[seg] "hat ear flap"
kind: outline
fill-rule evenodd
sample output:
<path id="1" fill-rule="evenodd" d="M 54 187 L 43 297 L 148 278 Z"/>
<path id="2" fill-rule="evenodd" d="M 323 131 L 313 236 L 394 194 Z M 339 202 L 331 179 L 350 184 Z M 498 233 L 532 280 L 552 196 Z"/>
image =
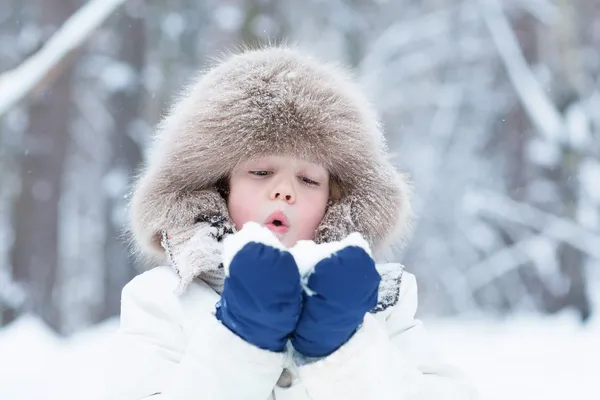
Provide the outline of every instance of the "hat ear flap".
<path id="1" fill-rule="evenodd" d="M 390 169 L 387 174 L 378 171 L 371 174 L 352 188 L 342 188 L 343 197 L 339 200 L 334 198 L 330 202 L 323 218 L 315 233 L 314 242 L 323 243 L 341 240 L 354 232 L 359 232 L 367 241 L 373 250 L 380 250 L 392 241 L 403 237 L 407 232 L 411 215 L 410 198 L 410 186 L 405 176 Z"/>
<path id="2" fill-rule="evenodd" d="M 314 241 L 317 243 L 327 243 L 341 240 L 356 230 L 356 226 L 352 220 L 351 213 L 351 203 L 347 197 L 344 199 L 330 202 L 325 213 L 325 214 L 315 232 Z"/>
<path id="3" fill-rule="evenodd" d="M 144 195 L 143 191 L 137 192 L 138 196 L 134 196 L 132 204 L 133 218 L 132 225 L 134 233 L 138 238 L 138 245 L 141 251 L 148 253 L 158 258 L 163 258 L 164 250 L 161 245 L 162 232 L 188 227 L 200 222 L 212 223 L 217 220 L 226 225 L 234 226 L 230 219 L 225 198 L 215 188 L 186 192 L 181 191 L 162 195 L 150 194 Z"/>

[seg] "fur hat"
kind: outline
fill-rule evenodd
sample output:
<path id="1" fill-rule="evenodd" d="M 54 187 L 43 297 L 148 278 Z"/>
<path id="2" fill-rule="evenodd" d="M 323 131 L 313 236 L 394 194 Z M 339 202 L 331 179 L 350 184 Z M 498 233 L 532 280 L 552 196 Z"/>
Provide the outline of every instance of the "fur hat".
<path id="1" fill-rule="evenodd" d="M 138 248 L 147 255 L 163 256 L 164 252 L 160 245 L 161 231 L 181 228 L 218 215 L 229 218 L 225 199 L 219 194 L 218 184 L 227 178 L 240 161 L 264 154 L 292 155 L 324 166 L 340 190 L 340 198 L 331 201 L 315 236 L 317 243 L 338 240 L 355 231 L 359 231 L 376 251 L 389 242 L 393 236 L 404 233 L 410 211 L 407 183 L 404 176 L 395 169 L 389 160 L 384 137 L 374 110 L 351 79 L 349 73 L 339 66 L 323 63 L 288 47 L 268 47 L 230 56 L 203 74 L 187 88 L 160 125 L 147 163 L 135 186 L 132 198 L 132 231 Z"/>

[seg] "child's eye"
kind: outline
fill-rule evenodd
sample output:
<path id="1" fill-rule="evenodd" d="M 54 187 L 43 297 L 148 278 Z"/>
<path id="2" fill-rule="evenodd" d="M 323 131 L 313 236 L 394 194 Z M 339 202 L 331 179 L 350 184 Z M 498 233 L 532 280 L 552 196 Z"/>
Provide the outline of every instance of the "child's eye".
<path id="1" fill-rule="evenodd" d="M 257 176 L 267 176 L 271 174 L 271 172 L 270 171 L 266 171 L 260 170 L 258 171 L 249 171 L 250 174 Z"/>
<path id="2" fill-rule="evenodd" d="M 313 180 L 309 178 L 305 177 L 301 177 L 301 180 L 305 183 L 311 186 L 319 186 L 320 184 L 320 183 Z"/>

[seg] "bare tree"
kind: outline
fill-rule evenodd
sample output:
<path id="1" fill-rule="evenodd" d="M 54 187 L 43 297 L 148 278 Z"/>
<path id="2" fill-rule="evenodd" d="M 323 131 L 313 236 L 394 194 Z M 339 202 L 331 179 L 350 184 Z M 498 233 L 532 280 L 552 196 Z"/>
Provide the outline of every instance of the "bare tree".
<path id="1" fill-rule="evenodd" d="M 7 259 L 4 248 L 12 248 L 11 268 L 0 268 L 0 303 L 9 308 L 4 322 L 28 305 L 61 332 L 71 332 L 118 313 L 121 286 L 138 271 L 127 256 L 121 233 L 126 220 L 126 194 L 155 126 L 180 90 L 216 56 L 244 47 L 283 42 L 297 44 L 323 58 L 348 64 L 379 112 L 396 165 L 410 174 L 415 186 L 414 206 L 417 214 L 411 239 L 399 242 L 392 256 L 418 275 L 422 313 L 452 314 L 463 312 L 509 313 L 520 309 L 548 313 L 574 308 L 584 321 L 593 310 L 588 296 L 591 290 L 590 265 L 599 265 L 600 195 L 600 129 L 599 42 L 600 3 L 581 0 L 502 0 L 294 1 L 177 0 L 172 2 L 146 2 L 139 0 L 89 0 L 75 13 L 76 4 L 55 0 L 22 6 L 28 15 L 41 13 L 52 28 L 45 30 L 31 24 L 23 26 L 6 17 L 7 6 L 0 5 L 0 40 L 13 40 L 24 45 L 0 48 L 0 67 L 9 70 L 0 75 L 0 114 L 3 118 L 0 153 L 0 237 L 8 238 L 0 248 L 0 260 Z M 4 209 L 13 215 L 12 224 L 1 218 Z M 26 97 L 34 102 L 30 110 L 24 107 Z"/>
<path id="2" fill-rule="evenodd" d="M 66 61 L 73 52 L 77 50 L 90 35 L 116 8 L 126 0 L 95 0 L 89 2 L 69 18 L 52 37 L 49 37 L 43 47 L 15 69 L 2 73 L 0 77 L 0 116 L 4 114 L 17 103 L 24 98 L 33 90 L 60 73 L 62 63 Z"/>
<path id="3" fill-rule="evenodd" d="M 63 165 L 70 138 L 71 98 L 73 69 L 72 64 L 64 64 L 63 69 L 53 84 L 41 91 L 31 104 L 29 111 L 29 125 L 24 138 L 24 151 L 21 155 L 21 190 L 14 209 L 15 244 L 12 253 L 13 277 L 27 288 L 31 311 L 38 315 L 50 326 L 58 330 L 61 324 L 54 294 L 54 285 L 57 279 L 59 256 L 59 223 Z M 52 0 L 41 2 L 39 24 L 43 31 L 54 32 L 77 8 L 77 0 Z"/>
<path id="4" fill-rule="evenodd" d="M 119 47 L 118 58 L 122 66 L 130 70 L 132 78 L 129 83 L 113 93 L 109 105 L 109 111 L 114 119 L 114 125 L 108 134 L 111 138 L 111 159 L 109 163 L 109 169 L 106 173 L 110 189 L 106 191 L 106 242 L 104 251 L 106 258 L 103 309 L 99 316 L 102 320 L 120 312 L 120 301 L 119 294 L 122 288 L 136 273 L 133 262 L 129 257 L 127 244 L 123 237 L 125 226 L 128 222 L 126 206 L 127 197 L 131 181 L 142 159 L 141 139 L 148 136 L 146 125 L 141 119 L 144 96 L 146 92 L 143 83 L 143 71 L 146 61 L 146 27 L 144 21 L 144 6 L 142 0 L 133 1 L 121 16 L 115 29 L 122 40 Z"/>

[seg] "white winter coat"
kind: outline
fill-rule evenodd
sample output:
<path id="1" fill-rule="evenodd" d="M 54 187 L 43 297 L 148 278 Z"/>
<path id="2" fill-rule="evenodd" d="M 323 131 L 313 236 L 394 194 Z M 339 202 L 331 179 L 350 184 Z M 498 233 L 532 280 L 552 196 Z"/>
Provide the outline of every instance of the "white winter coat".
<path id="1" fill-rule="evenodd" d="M 413 275 L 404 272 L 398 302 L 394 306 L 375 314 L 367 314 L 361 328 L 344 346 L 330 356 L 311 363 L 299 363 L 290 347 L 286 353 L 275 353 L 260 349 L 246 342 L 223 326 L 213 315 L 220 296 L 201 280 L 195 280 L 183 295 L 174 295 L 179 277 L 168 267 L 157 267 L 133 279 L 122 291 L 121 323 L 111 348 L 106 398 L 112 400 L 136 400 L 149 398 L 153 400 L 219 400 L 223 399 L 274 400 L 307 400 L 358 399 L 397 400 L 420 399 L 425 400 L 472 399 L 476 396 L 458 369 L 443 361 L 434 350 L 421 322 L 414 318 L 417 307 L 417 286 Z"/>

